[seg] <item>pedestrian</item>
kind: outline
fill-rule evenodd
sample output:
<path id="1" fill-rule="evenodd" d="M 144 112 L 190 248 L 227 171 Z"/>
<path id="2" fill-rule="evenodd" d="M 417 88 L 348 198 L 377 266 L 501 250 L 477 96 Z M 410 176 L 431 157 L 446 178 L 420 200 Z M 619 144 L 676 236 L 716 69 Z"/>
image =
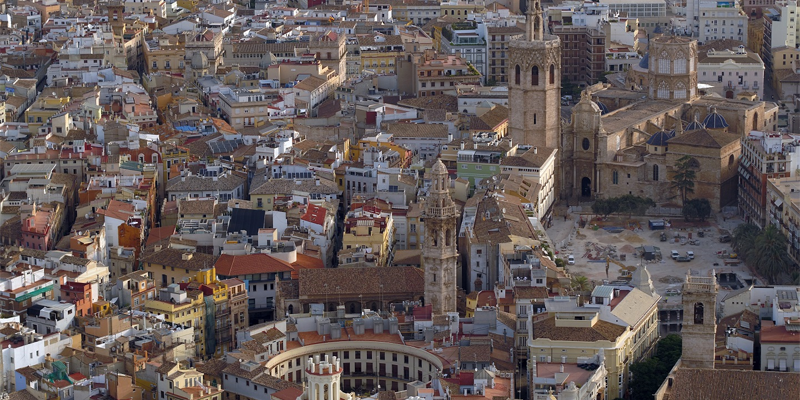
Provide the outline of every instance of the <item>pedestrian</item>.
<path id="1" fill-rule="evenodd" d="M 567 220 L 567 216 L 565 214 L 564 216 L 564 220 L 566 221 Z"/>

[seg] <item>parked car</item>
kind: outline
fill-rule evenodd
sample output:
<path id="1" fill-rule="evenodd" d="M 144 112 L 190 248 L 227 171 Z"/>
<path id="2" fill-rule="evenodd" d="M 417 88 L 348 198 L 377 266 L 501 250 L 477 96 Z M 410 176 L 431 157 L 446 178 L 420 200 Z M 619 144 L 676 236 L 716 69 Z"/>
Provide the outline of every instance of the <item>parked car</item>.
<path id="1" fill-rule="evenodd" d="M 567 260 L 567 264 L 570 265 L 574 265 L 575 263 L 575 259 L 573 255 L 569 255 Z"/>
<path id="2" fill-rule="evenodd" d="M 723 235 L 719 237 L 720 244 L 721 243 L 727 243 L 731 242 L 731 236 L 729 235 Z"/>
<path id="3" fill-rule="evenodd" d="M 683 256 L 680 256 L 675 259 L 678 262 L 689 262 L 691 259 L 687 257 Z"/>
<path id="4" fill-rule="evenodd" d="M 676 259 L 681 256 L 677 250 L 672 250 L 671 253 L 671 257 L 673 260 L 677 260 Z"/>
<path id="5" fill-rule="evenodd" d="M 694 255 L 693 251 L 687 251 L 686 253 L 686 257 L 690 259 L 690 260 L 694 259 Z"/>

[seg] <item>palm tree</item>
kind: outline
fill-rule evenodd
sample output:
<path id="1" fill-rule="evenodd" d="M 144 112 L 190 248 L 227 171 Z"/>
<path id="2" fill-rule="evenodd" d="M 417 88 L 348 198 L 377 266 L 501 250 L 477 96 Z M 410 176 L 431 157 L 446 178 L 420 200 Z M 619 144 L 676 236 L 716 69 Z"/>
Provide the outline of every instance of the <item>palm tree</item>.
<path id="1" fill-rule="evenodd" d="M 732 240 L 732 246 L 736 251 L 740 253 L 740 257 L 747 262 L 748 258 L 748 250 L 752 249 L 756 238 L 760 233 L 760 228 L 756 225 L 752 223 L 745 223 L 737 226 L 734 230 Z"/>
<path id="2" fill-rule="evenodd" d="M 686 155 L 678 159 L 675 164 L 675 172 L 671 180 L 673 188 L 678 189 L 682 201 L 681 205 L 685 204 L 688 194 L 693 193 L 696 176 L 695 167 L 693 160 L 691 156 Z"/>
<path id="3" fill-rule="evenodd" d="M 592 287 L 591 283 L 587 277 L 580 275 L 576 275 L 571 278 L 571 289 L 578 292 L 587 292 L 591 291 Z"/>
<path id="4" fill-rule="evenodd" d="M 762 231 L 756 238 L 749 252 L 748 257 L 758 271 L 774 283 L 778 277 L 785 273 L 790 274 L 789 268 L 791 261 L 788 256 L 787 249 L 788 243 L 787 239 L 774 225 L 770 224 L 767 228 Z"/>

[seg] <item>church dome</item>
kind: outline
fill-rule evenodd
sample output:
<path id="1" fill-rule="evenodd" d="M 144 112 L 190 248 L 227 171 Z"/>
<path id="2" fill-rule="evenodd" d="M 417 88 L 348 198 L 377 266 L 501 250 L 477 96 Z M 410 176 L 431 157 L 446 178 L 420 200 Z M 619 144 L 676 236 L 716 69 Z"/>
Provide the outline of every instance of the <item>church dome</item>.
<path id="1" fill-rule="evenodd" d="M 647 141 L 647 145 L 658 146 L 667 146 L 667 141 L 675 136 L 675 130 L 672 131 L 660 131 L 652 135 Z"/>
<path id="2" fill-rule="evenodd" d="M 724 117 L 718 113 L 717 114 L 716 108 L 713 108 L 711 113 L 707 115 L 703 122 L 704 127 L 707 129 L 723 129 L 729 126 Z"/>
<path id="3" fill-rule="evenodd" d="M 649 52 L 647 52 L 642 58 L 639 63 L 639 67 L 644 69 L 648 69 L 649 67 Z"/>
<path id="4" fill-rule="evenodd" d="M 597 101 L 599 102 L 595 102 L 600 110 L 601 112 L 601 114 L 607 114 L 609 111 L 606 105 L 601 102 Z"/>
<path id="5" fill-rule="evenodd" d="M 699 122 L 695 119 L 690 123 L 686 126 L 685 131 L 691 131 L 703 129 L 705 128 L 702 123 Z"/>
<path id="6" fill-rule="evenodd" d="M 207 69 L 209 65 L 208 57 L 202 51 L 198 51 L 193 54 L 191 61 L 192 69 Z"/>

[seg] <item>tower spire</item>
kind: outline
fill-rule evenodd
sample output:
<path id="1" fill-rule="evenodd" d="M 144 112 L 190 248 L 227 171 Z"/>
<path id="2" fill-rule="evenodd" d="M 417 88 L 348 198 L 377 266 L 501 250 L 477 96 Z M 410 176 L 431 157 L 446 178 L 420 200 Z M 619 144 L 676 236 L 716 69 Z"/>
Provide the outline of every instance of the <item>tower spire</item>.
<path id="1" fill-rule="evenodd" d="M 542 20 L 543 13 L 541 7 L 540 0 L 528 0 L 528 5 L 526 13 L 527 18 L 526 29 L 526 41 L 538 41 L 543 39 L 543 18 Z"/>

